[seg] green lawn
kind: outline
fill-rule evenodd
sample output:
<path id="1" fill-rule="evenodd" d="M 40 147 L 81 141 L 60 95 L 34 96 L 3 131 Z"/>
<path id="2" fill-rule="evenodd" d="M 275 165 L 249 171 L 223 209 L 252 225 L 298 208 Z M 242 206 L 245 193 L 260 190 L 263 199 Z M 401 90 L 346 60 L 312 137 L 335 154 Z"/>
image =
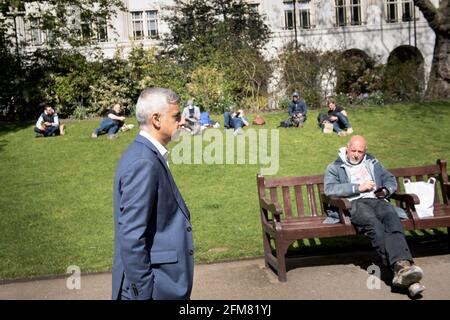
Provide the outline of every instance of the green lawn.
<path id="1" fill-rule="evenodd" d="M 110 270 L 113 254 L 113 227 L 112 188 L 116 164 L 122 152 L 133 139 L 138 130 L 134 128 L 131 132 L 122 133 L 117 141 L 109 141 L 103 136 L 96 140 L 90 139 L 90 132 L 99 125 L 99 120 L 66 121 L 67 135 L 54 138 L 34 139 L 33 124 L 10 125 L 0 124 L 0 279 L 64 273 L 69 265 L 79 265 L 82 272 Z M 170 168 L 191 211 L 197 263 L 257 256 L 262 256 L 262 240 L 256 189 L 255 175 L 261 168 L 257 165 L 195 165 L 170 163 Z M 450 160 L 450 102 L 353 108 L 348 110 L 355 133 L 364 135 L 368 141 L 369 151 L 377 156 L 386 167 L 423 165 L 433 163 L 439 158 Z M 317 111 L 310 111 L 308 121 L 303 129 L 280 129 L 280 168 L 276 176 L 322 174 L 327 164 L 336 158 L 338 148 L 345 145 L 347 138 L 322 134 L 316 124 Z M 274 129 L 287 115 L 283 112 L 263 114 L 268 124 L 259 128 Z M 333 245 L 333 238 L 322 242 L 315 240 L 313 244 Z M 347 239 L 338 243 L 347 247 L 352 240 Z"/>

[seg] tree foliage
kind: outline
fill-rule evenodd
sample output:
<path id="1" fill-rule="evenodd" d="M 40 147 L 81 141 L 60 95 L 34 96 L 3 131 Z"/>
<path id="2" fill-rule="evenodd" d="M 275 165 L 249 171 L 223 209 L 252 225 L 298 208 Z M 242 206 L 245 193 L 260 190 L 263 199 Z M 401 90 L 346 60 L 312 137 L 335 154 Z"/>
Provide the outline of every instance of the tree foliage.
<path id="1" fill-rule="evenodd" d="M 0 6 L 0 116 L 9 119 L 15 120 L 33 118 L 41 111 L 43 102 L 53 102 L 59 104 L 61 112 L 70 114 L 76 106 L 83 105 L 89 97 L 84 95 L 88 86 L 88 81 L 92 80 L 94 70 L 88 69 L 82 70 L 86 63 L 77 64 L 84 59 L 76 53 L 86 45 L 90 44 L 101 23 L 110 19 L 123 4 L 121 0 L 61 0 L 41 1 L 19 0 L 1 0 Z M 15 31 L 14 27 L 17 17 L 23 18 L 27 24 L 33 21 L 40 30 L 46 35 L 44 45 L 32 52 L 22 49 L 23 44 Z M 60 49 L 67 45 L 71 49 Z"/>
<path id="2" fill-rule="evenodd" d="M 220 111 L 227 109 L 233 104 L 240 101 L 241 107 L 260 109 L 260 96 L 267 95 L 267 82 L 271 75 L 272 70 L 269 62 L 263 56 L 263 50 L 270 35 L 269 28 L 256 10 L 245 2 L 240 0 L 216 0 L 204 1 L 196 0 L 190 1 L 174 0 L 174 6 L 169 8 L 170 13 L 166 19 L 170 28 L 170 33 L 164 40 L 164 48 L 166 53 L 181 65 L 188 76 L 188 91 L 200 102 L 205 110 Z M 213 90 L 208 93 L 204 86 Z"/>
<path id="3" fill-rule="evenodd" d="M 263 19 L 255 9 L 242 0 L 211 0 L 207 1 L 199 0 L 186 1 L 180 0 L 174 0 L 174 6 L 169 7 L 170 13 L 166 18 L 171 32 L 164 40 L 166 50 L 174 53 L 181 61 L 196 62 L 207 62 L 215 57 L 214 52 L 218 51 L 232 53 L 244 47 L 253 48 L 260 51 L 265 45 L 270 34 L 269 27 L 264 23 Z"/>
<path id="4" fill-rule="evenodd" d="M 295 91 L 299 91 L 301 96 L 311 108 L 316 108 L 320 107 L 321 103 L 325 98 L 322 93 L 322 80 L 330 70 L 329 61 L 337 61 L 338 54 L 330 53 L 323 53 L 313 49 L 308 49 L 298 46 L 293 43 L 289 43 L 284 49 L 280 56 L 280 60 L 282 72 L 282 82 L 281 86 L 285 88 L 289 94 Z M 334 69 L 337 64 L 334 64 Z"/>

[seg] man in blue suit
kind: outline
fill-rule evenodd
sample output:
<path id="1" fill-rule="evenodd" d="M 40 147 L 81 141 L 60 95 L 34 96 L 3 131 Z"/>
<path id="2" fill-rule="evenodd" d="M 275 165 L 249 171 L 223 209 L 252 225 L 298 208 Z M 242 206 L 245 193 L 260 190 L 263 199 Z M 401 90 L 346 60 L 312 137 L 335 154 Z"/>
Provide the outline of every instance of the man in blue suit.
<path id="1" fill-rule="evenodd" d="M 112 275 L 112 299 L 189 299 L 192 289 L 194 268 L 192 230 L 189 211 L 174 181 L 168 166 L 166 146 L 183 123 L 179 107 L 180 97 L 170 90 L 161 88 L 153 88 L 142 91 L 136 106 L 136 117 L 141 130 L 137 137 L 124 153 L 118 164 L 114 185 L 114 200 L 115 248 Z"/>

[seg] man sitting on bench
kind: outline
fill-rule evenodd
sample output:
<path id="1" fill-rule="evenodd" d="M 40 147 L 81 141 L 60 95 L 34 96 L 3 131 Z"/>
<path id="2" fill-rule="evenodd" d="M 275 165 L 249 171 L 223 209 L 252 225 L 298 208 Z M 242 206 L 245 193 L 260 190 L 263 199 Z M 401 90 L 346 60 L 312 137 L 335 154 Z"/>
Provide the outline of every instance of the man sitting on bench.
<path id="1" fill-rule="evenodd" d="M 351 221 L 358 231 L 368 237 L 382 260 L 383 264 L 388 266 L 394 271 L 393 286 L 408 288 L 411 296 L 418 295 L 426 288 L 419 283 L 423 276 L 423 272 L 421 268 L 413 264 L 413 259 L 403 233 L 403 227 L 396 211 L 385 199 L 397 190 L 397 184 L 394 176 L 384 168 L 378 160 L 366 153 L 367 147 L 365 139 L 361 136 L 354 136 L 349 141 L 346 148 L 340 148 L 338 158 L 327 167 L 324 179 L 324 190 L 326 195 L 347 198 L 352 204 L 350 211 Z"/>

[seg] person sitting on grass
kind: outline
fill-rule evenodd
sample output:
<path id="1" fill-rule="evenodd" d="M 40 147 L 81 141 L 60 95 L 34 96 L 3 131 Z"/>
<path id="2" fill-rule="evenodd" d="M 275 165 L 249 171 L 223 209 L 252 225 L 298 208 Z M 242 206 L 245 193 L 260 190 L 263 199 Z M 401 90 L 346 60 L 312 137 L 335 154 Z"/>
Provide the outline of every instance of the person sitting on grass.
<path id="1" fill-rule="evenodd" d="M 249 122 L 248 119 L 244 118 L 244 113 L 243 109 L 238 109 L 240 110 L 229 112 L 225 112 L 224 115 L 224 128 L 226 129 L 233 128 L 234 130 L 234 135 L 242 134 L 242 128 L 245 126 L 249 126 Z"/>
<path id="2" fill-rule="evenodd" d="M 35 126 L 34 131 L 36 133 L 36 137 L 46 137 L 60 135 L 64 135 L 65 133 L 64 129 L 64 125 L 59 123 L 59 118 L 57 114 L 51 106 L 48 103 L 44 108 L 43 112 L 38 119 Z"/>
<path id="3" fill-rule="evenodd" d="M 301 128 L 306 120 L 307 116 L 307 111 L 308 107 L 306 103 L 303 99 L 300 99 L 300 96 L 298 92 L 294 92 L 292 95 L 292 100 L 289 104 L 288 107 L 288 111 L 290 118 L 291 121 L 294 127 L 296 127 Z"/>
<path id="4" fill-rule="evenodd" d="M 99 135 L 107 133 L 108 135 L 108 139 L 114 139 L 118 138 L 117 132 L 121 129 L 125 122 L 125 117 L 121 115 L 121 105 L 117 102 L 110 111 L 108 111 L 107 115 L 102 121 L 99 128 L 95 129 L 91 136 L 93 138 L 97 138 Z"/>
<path id="5" fill-rule="evenodd" d="M 191 99 L 187 101 L 187 106 L 183 109 L 182 114 L 182 118 L 186 119 L 185 120 L 185 124 L 183 127 L 193 135 L 197 135 L 201 132 L 200 117 L 201 116 L 200 109 L 199 107 L 194 105 L 192 99 Z"/>
<path id="6" fill-rule="evenodd" d="M 333 131 L 335 131 L 339 136 L 343 136 L 353 133 L 353 130 L 348 118 L 348 114 L 344 108 L 336 105 L 335 99 L 330 97 L 328 100 L 328 109 L 329 107 L 328 115 L 328 121 L 332 123 L 333 127 Z M 344 128 L 347 131 L 343 131 Z"/>

